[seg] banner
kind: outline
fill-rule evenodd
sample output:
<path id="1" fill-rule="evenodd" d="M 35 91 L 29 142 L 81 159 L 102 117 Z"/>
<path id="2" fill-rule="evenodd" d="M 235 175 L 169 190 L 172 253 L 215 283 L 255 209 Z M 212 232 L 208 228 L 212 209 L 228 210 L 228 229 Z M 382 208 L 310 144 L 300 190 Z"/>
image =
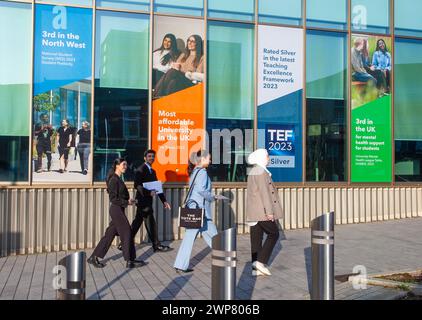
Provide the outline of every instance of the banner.
<path id="1" fill-rule="evenodd" d="M 352 97 L 351 124 L 351 182 L 392 182 L 392 147 L 391 124 L 391 93 L 390 83 L 392 66 L 391 61 L 391 38 L 356 35 L 352 37 L 351 61 L 352 81 L 351 85 Z"/>
<path id="2" fill-rule="evenodd" d="M 258 146 L 268 150 L 270 157 L 269 169 L 272 173 L 274 182 L 297 182 L 302 181 L 302 105 L 303 83 L 303 29 L 276 27 L 259 25 L 258 30 Z"/>
<path id="3" fill-rule="evenodd" d="M 92 10 L 88 9 L 36 4 L 35 12 L 34 57 L 33 144 L 32 156 L 33 160 L 33 182 L 65 182 L 89 182 L 91 149 L 91 137 L 90 120 L 91 98 L 92 32 Z"/>
<path id="4" fill-rule="evenodd" d="M 204 112 L 203 108 L 204 94 L 204 73 L 203 24 L 200 20 L 169 17 L 156 17 L 154 24 L 153 59 L 152 143 L 152 148 L 157 151 L 155 166 L 158 179 L 164 182 L 188 182 L 188 175 L 187 171 L 189 158 L 192 152 L 202 148 L 204 133 Z"/>

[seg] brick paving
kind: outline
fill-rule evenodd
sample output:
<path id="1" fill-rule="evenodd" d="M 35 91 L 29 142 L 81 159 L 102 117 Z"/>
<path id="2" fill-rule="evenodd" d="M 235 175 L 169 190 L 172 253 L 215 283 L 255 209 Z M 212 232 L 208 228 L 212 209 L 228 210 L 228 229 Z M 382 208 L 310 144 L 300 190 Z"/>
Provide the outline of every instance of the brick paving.
<path id="1" fill-rule="evenodd" d="M 172 267 L 180 241 L 169 243 L 175 250 L 165 253 L 153 253 L 149 244 L 143 244 L 137 248 L 137 257 L 149 263 L 144 267 L 127 270 L 120 251 L 112 247 L 105 259 L 107 266 L 103 269 L 96 269 L 88 264 L 86 284 L 86 298 L 94 300 L 127 299 L 202 300 L 211 298 L 211 251 L 199 237 L 195 243 L 190 265 L 196 270 L 192 274 L 184 275 L 177 274 Z M 415 218 L 374 223 L 345 225 L 337 225 L 335 233 L 335 275 L 352 274 L 354 266 L 360 265 L 365 266 L 368 274 L 379 274 L 393 271 L 422 269 L 422 218 Z M 253 277 L 251 273 L 249 241 L 248 235 L 238 235 L 237 298 L 259 300 L 265 299 L 296 300 L 309 299 L 311 265 L 310 229 L 282 231 L 281 236 L 270 262 L 272 277 Z M 57 262 L 68 253 L 56 252 L 31 255 L 0 257 L 0 300 L 18 299 L 43 300 L 55 299 L 55 292 L 52 285 L 54 275 L 52 271 Z M 392 299 L 402 292 L 397 290 L 371 286 L 364 290 L 354 290 L 350 284 L 336 281 L 336 299 Z M 88 249 L 87 255 L 91 255 L 92 249 Z"/>

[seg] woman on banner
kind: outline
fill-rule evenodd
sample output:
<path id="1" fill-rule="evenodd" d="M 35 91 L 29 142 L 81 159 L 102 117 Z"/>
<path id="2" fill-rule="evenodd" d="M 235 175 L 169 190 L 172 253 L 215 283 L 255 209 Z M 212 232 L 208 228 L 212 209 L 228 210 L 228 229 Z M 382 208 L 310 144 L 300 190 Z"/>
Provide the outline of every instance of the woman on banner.
<path id="1" fill-rule="evenodd" d="M 279 237 L 279 230 L 275 220 L 283 218 L 283 214 L 277 190 L 274 185 L 270 173 L 267 168 L 269 161 L 269 156 L 266 149 L 258 149 L 248 156 L 248 163 L 254 166 L 249 173 L 247 183 L 247 204 L 246 209 L 247 221 L 250 227 L 251 250 L 252 262 L 252 275 L 272 275 L 267 264 Z M 262 244 L 264 232 L 267 236 L 266 240 Z"/>
<path id="2" fill-rule="evenodd" d="M 71 146 L 72 148 L 72 143 L 74 131 L 71 127 L 69 122 L 67 119 L 63 119 L 61 124 L 63 125 L 57 130 L 57 136 L 56 140 L 58 148 L 60 162 L 60 166 L 59 173 L 67 172 L 67 168 L 69 159 L 69 153 Z"/>
<path id="3" fill-rule="evenodd" d="M 377 83 L 377 88 L 382 96 L 385 91 L 386 93 L 386 79 L 384 74 L 381 70 L 377 70 L 374 65 L 371 64 L 371 61 L 369 55 L 368 43 L 368 39 L 363 39 L 363 41 L 362 58 L 365 70 L 376 79 Z"/>
<path id="4" fill-rule="evenodd" d="M 185 52 L 181 54 L 175 63 L 172 63 L 172 67 L 160 80 L 156 85 L 154 91 L 154 97 L 157 98 L 185 89 L 194 85 L 198 82 L 202 82 L 204 79 L 203 45 L 203 39 L 198 35 L 192 35 L 187 40 Z"/>
<path id="5" fill-rule="evenodd" d="M 174 266 L 177 272 L 182 273 L 192 272 L 194 270 L 189 268 L 189 263 L 193 245 L 198 233 L 201 233 L 205 241 L 210 248 L 212 245 L 212 239 L 217 233 L 216 227 L 212 220 L 211 207 L 211 202 L 220 199 L 224 199 L 226 198 L 219 195 L 214 195 L 211 191 L 212 189 L 210 176 L 208 176 L 207 169 L 211 161 L 211 154 L 205 150 L 200 150 L 190 156 L 188 171 L 190 177 L 189 188 L 191 189 L 189 198 L 186 202 L 189 208 L 193 208 L 197 207 L 205 209 L 205 214 L 203 226 L 201 229 L 186 229 L 183 240 L 178 251 Z"/>
<path id="6" fill-rule="evenodd" d="M 155 85 L 167 71 L 171 69 L 172 63 L 176 62 L 181 53 L 177 46 L 177 42 L 176 38 L 174 34 L 168 33 L 163 38 L 161 46 L 157 49 L 153 51 L 153 73 L 152 77 L 153 81 L 153 85 Z"/>
<path id="7" fill-rule="evenodd" d="M 90 141 L 91 131 L 89 122 L 83 120 L 82 124 L 82 128 L 77 131 L 77 134 L 79 138 L 77 148 L 80 160 L 81 170 L 82 174 L 86 175 L 88 172 L 88 166 L 90 151 L 90 145 L 91 147 Z"/>
<path id="8" fill-rule="evenodd" d="M 367 83 L 371 83 L 375 86 L 377 84 L 377 80 L 371 75 L 366 71 L 363 59 L 364 39 L 359 37 L 354 40 L 354 44 L 351 50 L 351 56 L 352 76 L 352 80 L 355 81 L 363 82 Z"/>
<path id="9" fill-rule="evenodd" d="M 382 38 L 377 41 L 376 49 L 373 55 L 372 64 L 375 68 L 375 70 L 379 70 L 384 76 L 386 86 L 385 87 L 385 94 L 390 94 L 390 83 L 391 61 L 391 56 L 389 52 L 385 42 Z"/>
<path id="10" fill-rule="evenodd" d="M 112 169 L 109 172 L 106 180 L 107 190 L 109 197 L 110 204 L 109 211 L 111 221 L 102 238 L 87 261 L 90 264 L 97 268 L 101 268 L 105 267 L 104 262 L 100 261 L 99 258 L 103 259 L 110 247 L 116 235 L 119 235 L 121 240 L 122 245 L 123 257 L 127 263 L 126 268 L 132 268 L 145 265 L 145 262 L 141 260 L 136 260 L 136 251 L 133 238 L 131 232 L 131 228 L 124 209 L 129 205 L 134 205 L 137 201 L 130 198 L 128 190 L 122 179 L 122 175 L 127 171 L 127 163 L 124 158 L 119 158 L 114 161 Z"/>

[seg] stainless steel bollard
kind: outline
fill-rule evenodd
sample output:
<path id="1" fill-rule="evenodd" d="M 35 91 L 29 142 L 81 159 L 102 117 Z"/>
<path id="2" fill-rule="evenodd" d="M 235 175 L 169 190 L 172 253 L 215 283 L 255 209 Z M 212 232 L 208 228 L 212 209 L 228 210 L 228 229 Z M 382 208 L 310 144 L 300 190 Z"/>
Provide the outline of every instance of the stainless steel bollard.
<path id="1" fill-rule="evenodd" d="M 311 234 L 312 278 L 312 285 L 311 300 L 334 300 L 334 228 L 335 216 L 334 212 L 329 212 L 312 220 Z"/>
<path id="2" fill-rule="evenodd" d="M 237 263 L 236 242 L 236 228 L 231 228 L 217 234 L 217 235 L 212 238 L 212 278 L 211 282 L 212 286 L 212 293 L 211 300 L 234 300 L 236 292 L 236 267 Z"/>
<path id="3" fill-rule="evenodd" d="M 77 252 L 67 256 L 59 261 L 59 266 L 62 266 L 65 272 L 63 276 L 65 278 L 62 285 L 58 290 L 57 295 L 58 300 L 85 300 L 86 294 L 85 290 L 86 286 L 86 252 Z"/>

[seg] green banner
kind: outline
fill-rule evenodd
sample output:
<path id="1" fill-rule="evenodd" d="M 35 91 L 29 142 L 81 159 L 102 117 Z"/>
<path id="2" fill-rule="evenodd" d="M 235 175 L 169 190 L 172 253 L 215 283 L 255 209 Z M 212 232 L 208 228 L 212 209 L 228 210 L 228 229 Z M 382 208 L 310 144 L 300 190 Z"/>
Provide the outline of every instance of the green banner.
<path id="1" fill-rule="evenodd" d="M 351 143 L 351 178 L 352 182 L 392 182 L 392 163 L 391 108 L 391 96 L 388 95 L 365 104 L 352 110 Z"/>

